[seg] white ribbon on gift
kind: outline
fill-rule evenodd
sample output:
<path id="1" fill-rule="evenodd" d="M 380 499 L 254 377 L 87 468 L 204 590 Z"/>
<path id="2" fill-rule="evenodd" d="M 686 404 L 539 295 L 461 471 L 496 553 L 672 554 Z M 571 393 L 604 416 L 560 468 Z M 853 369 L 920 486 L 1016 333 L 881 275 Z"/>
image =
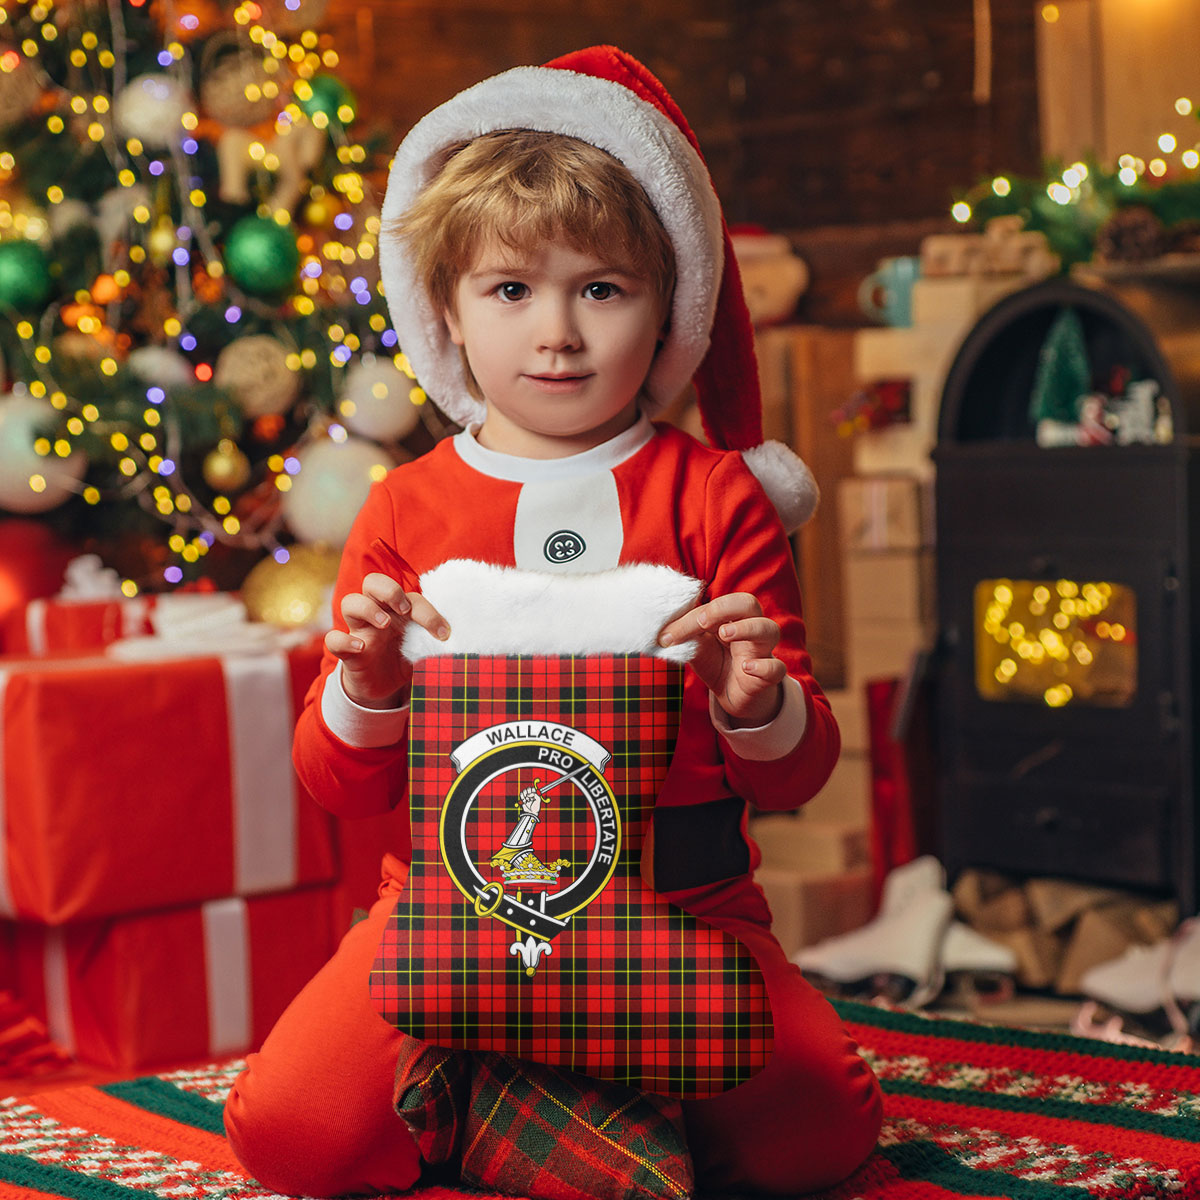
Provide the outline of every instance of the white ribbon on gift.
<path id="1" fill-rule="evenodd" d="M 247 906 L 245 900 L 235 897 L 206 903 L 202 907 L 209 1029 L 209 1053 L 216 1055 L 244 1052 L 250 1045 L 253 1033 L 251 956 Z"/>
<path id="2" fill-rule="evenodd" d="M 253 1038 L 252 1005 L 252 984 L 248 913 L 245 900 L 235 897 L 205 903 L 201 908 L 208 1019 L 208 1053 L 218 1055 L 245 1052 Z M 76 1049 L 65 927 L 56 927 L 45 930 L 43 969 L 47 1030 L 52 1040 L 73 1054 Z"/>
<path id="3" fill-rule="evenodd" d="M 298 798 L 291 756 L 293 719 L 290 671 L 286 653 L 230 655 L 220 657 L 226 695 L 231 776 L 234 859 L 233 890 L 238 896 L 288 890 L 298 885 Z M 0 668 L 0 839 L 7 839 L 5 772 L 4 704 L 7 681 L 13 670 L 53 670 L 104 669 L 112 664 L 104 656 L 82 659 L 52 659 L 42 663 Z M 0 916 L 16 916 L 6 843 L 0 840 Z"/>
<path id="4" fill-rule="evenodd" d="M 289 666 L 284 654 L 262 654 L 250 656 L 228 655 L 221 657 L 227 703 L 234 828 L 234 892 L 240 896 L 295 888 L 298 877 L 297 793 L 291 758 L 293 720 Z"/>
<path id="5" fill-rule="evenodd" d="M 27 603 L 25 618 L 26 636 L 30 653 L 41 655 L 48 651 L 47 616 L 50 604 L 89 603 L 117 603 L 119 628 L 112 630 L 110 639 L 135 637 L 143 633 L 151 606 L 149 598 L 139 597 L 130 599 L 90 601 L 83 599 L 76 600 L 55 597 L 49 599 L 39 598 Z"/>

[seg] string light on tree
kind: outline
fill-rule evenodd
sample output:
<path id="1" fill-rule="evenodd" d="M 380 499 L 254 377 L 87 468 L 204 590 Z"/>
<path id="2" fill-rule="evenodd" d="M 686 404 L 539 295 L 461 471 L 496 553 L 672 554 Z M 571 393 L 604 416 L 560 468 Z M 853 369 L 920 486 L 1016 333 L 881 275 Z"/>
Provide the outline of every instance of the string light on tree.
<path id="1" fill-rule="evenodd" d="M 327 0 L 188 0 L 114 0 L 110 3 L 0 4 L 5 36 L 0 59 L 0 341 L 9 377 L 25 387 L 54 425 L 30 452 L 67 482 L 61 496 L 48 473 L 9 501 L 79 507 L 89 529 L 129 523 L 122 511 L 152 517 L 174 561 L 152 586 L 185 578 L 220 546 L 274 555 L 290 535 L 282 507 L 307 452 L 339 428 L 345 443 L 377 472 L 392 461 L 369 438 L 401 439 L 439 429 L 415 385 L 393 361 L 398 350 L 377 285 L 378 212 L 369 202 L 369 179 L 383 174 L 385 143 L 352 136 L 359 104 L 338 74 L 338 55 L 320 27 Z M 389 383 L 358 384 L 358 359 L 389 366 Z M 341 406 L 358 413 L 354 437 L 330 422 Z M 62 467 L 86 472 L 72 483 Z"/>

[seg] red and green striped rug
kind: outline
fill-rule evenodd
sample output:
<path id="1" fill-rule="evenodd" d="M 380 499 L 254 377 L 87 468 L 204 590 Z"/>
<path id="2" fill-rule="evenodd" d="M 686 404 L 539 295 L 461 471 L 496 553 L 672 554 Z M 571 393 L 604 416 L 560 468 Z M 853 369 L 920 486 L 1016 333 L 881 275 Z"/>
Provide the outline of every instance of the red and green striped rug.
<path id="1" fill-rule="evenodd" d="M 1101 1043 L 1065 1035 L 1023 1032 L 842 1002 L 837 1005 L 883 1082 L 887 1116 L 878 1151 L 853 1177 L 818 1200 L 950 1200 L 955 1197 L 1009 1197 L 1013 1200 L 1123 1200 L 1134 1197 L 1200 1200 L 1200 1057 Z M 0 1200 L 64 1197 L 73 1200 L 187 1200 L 209 1196 L 229 1200 L 264 1200 L 271 1195 L 240 1171 L 222 1136 L 221 1103 L 237 1064 L 151 1076 L 116 1084 L 64 1088 L 0 1101 Z M 410 1192 L 411 1200 L 443 1200 L 476 1194 L 438 1186 Z"/>

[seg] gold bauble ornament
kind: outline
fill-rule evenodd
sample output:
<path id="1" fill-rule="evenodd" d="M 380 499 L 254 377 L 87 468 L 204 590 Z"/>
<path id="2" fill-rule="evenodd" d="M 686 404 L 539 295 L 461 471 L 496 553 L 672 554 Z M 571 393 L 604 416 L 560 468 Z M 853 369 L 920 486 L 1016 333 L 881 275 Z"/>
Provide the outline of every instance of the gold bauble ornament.
<path id="1" fill-rule="evenodd" d="M 212 55 L 200 85 L 200 100 L 206 114 L 223 125 L 247 128 L 272 118 L 280 107 L 278 88 L 273 76 L 266 68 L 262 52 L 245 51 L 235 40 L 231 46 L 223 45 Z"/>
<path id="2" fill-rule="evenodd" d="M 297 545 L 290 548 L 288 561 L 281 563 L 272 557 L 263 560 L 252 569 L 242 584 L 241 596 L 250 619 L 286 628 L 296 628 L 329 623 L 329 601 L 336 578 L 340 559 L 339 551 L 323 545 Z"/>
<path id="3" fill-rule="evenodd" d="M 214 378 L 215 384 L 229 391 L 240 408 L 251 419 L 266 415 L 286 413 L 300 393 L 302 381 L 300 375 L 289 366 L 288 350 L 278 339 L 266 334 L 245 335 L 227 344 L 218 355 Z"/>
<path id="4" fill-rule="evenodd" d="M 240 490 L 249 481 L 251 474 L 251 465 L 249 459 L 231 439 L 222 438 L 214 449 L 207 454 L 202 465 L 202 474 L 206 483 L 216 491 L 227 492 Z"/>
<path id="5" fill-rule="evenodd" d="M 163 217 L 156 224 L 149 234 L 147 240 L 147 248 L 152 262 L 155 266 L 162 267 L 166 266 L 178 244 L 175 228 L 169 217 Z"/>
<path id="6" fill-rule="evenodd" d="M 333 210 L 328 200 L 323 198 L 312 198 L 305 206 L 303 210 L 303 218 L 304 224 L 312 228 L 325 228 L 331 222 L 333 215 Z"/>

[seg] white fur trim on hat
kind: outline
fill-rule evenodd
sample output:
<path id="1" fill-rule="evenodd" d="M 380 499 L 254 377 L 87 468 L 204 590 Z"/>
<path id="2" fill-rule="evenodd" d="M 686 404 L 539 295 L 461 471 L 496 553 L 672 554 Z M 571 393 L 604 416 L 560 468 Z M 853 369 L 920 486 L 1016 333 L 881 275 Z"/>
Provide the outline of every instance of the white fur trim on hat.
<path id="1" fill-rule="evenodd" d="M 778 441 L 767 441 L 759 445 L 742 451 L 742 457 L 763 488 L 775 508 L 786 531 L 791 534 L 807 521 L 814 513 L 818 505 L 820 493 L 819 487 L 809 468 L 790 448 Z"/>
<path id="2" fill-rule="evenodd" d="M 446 642 L 437 639 L 413 622 L 406 627 L 401 652 L 411 661 L 447 654 L 623 654 L 655 656 L 685 663 L 694 655 L 695 643 L 686 642 L 664 648 L 656 643 L 664 624 L 697 604 L 703 585 L 698 580 L 661 564 L 638 564 L 578 575 L 562 575 L 505 567 L 464 559 L 447 560 L 421 577 L 421 593 L 448 622 L 451 632 Z"/>
<path id="3" fill-rule="evenodd" d="M 405 213 L 430 180 L 447 145 L 503 129 L 520 128 L 569 135 L 603 149 L 621 161 L 645 190 L 674 245 L 677 276 L 669 335 L 654 361 L 646 384 L 651 416 L 676 399 L 689 382 L 707 351 L 723 266 L 724 244 L 719 203 L 702 160 L 682 131 L 664 113 L 626 87 L 606 79 L 558 68 L 519 67 L 485 80 L 434 109 L 414 127 L 402 143 L 392 164 L 382 215 L 385 230 L 380 247 L 380 269 L 394 329 L 420 383 L 447 416 L 463 425 L 485 418 L 483 406 L 468 393 L 458 347 L 451 342 L 440 313 L 434 311 L 404 246 L 386 232 L 389 223 Z"/>

